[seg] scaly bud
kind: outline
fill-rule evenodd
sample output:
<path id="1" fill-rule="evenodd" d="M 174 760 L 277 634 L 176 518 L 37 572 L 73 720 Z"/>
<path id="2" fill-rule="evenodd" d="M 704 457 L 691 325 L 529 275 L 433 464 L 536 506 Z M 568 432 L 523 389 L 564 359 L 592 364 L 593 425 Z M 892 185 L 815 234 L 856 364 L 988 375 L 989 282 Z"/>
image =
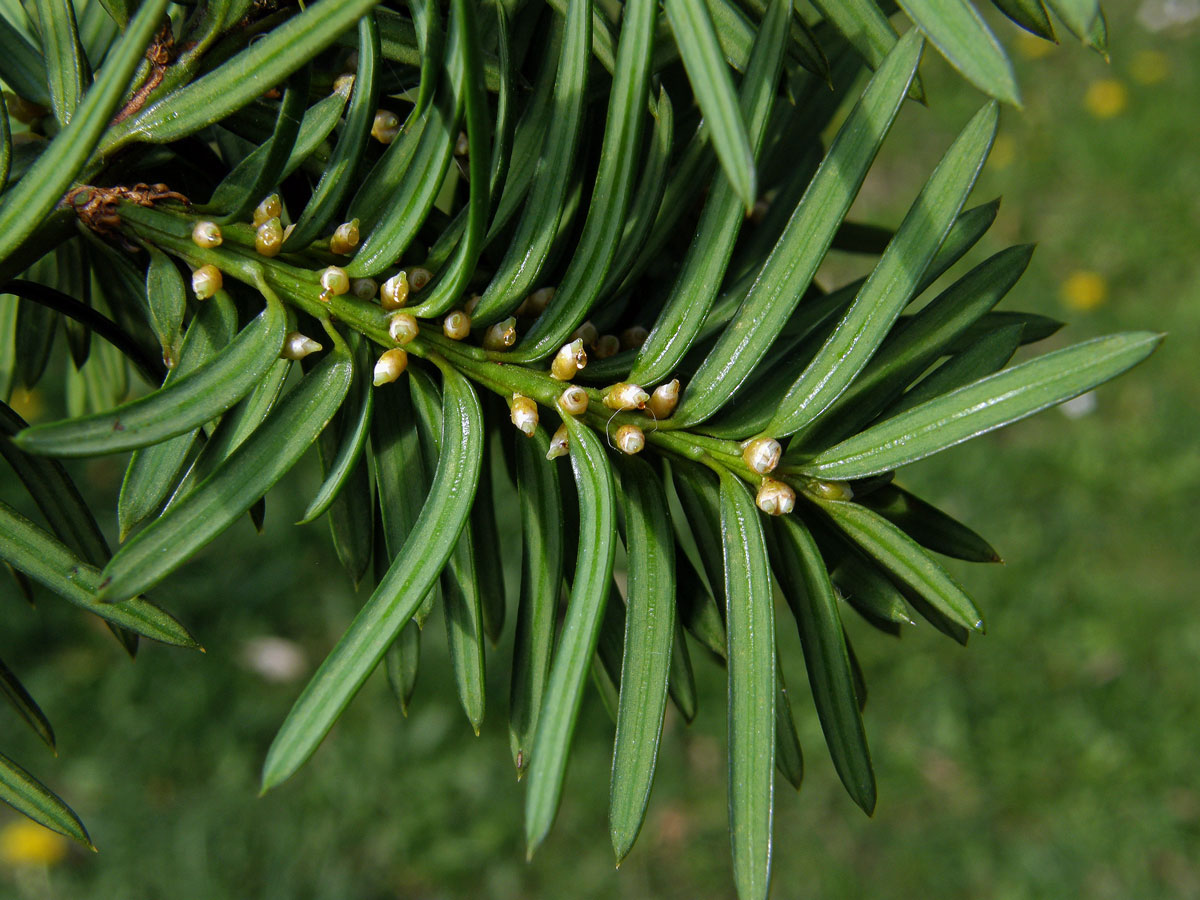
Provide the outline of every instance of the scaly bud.
<path id="1" fill-rule="evenodd" d="M 221 272 L 215 265 L 207 264 L 195 270 L 192 277 L 192 289 L 197 299 L 204 300 L 213 296 L 223 285 L 223 277 Z"/>
<path id="2" fill-rule="evenodd" d="M 606 334 L 599 337 L 594 343 L 592 347 L 594 356 L 598 359 L 606 359 L 615 355 L 620 349 L 620 342 L 616 335 Z"/>
<path id="3" fill-rule="evenodd" d="M 853 498 L 854 492 L 850 485 L 845 481 L 809 479 L 805 485 L 805 489 L 812 494 L 827 500 L 840 501 L 848 501 Z"/>
<path id="4" fill-rule="evenodd" d="M 560 348 L 552 362 L 550 371 L 553 378 L 562 381 L 570 381 L 578 371 L 583 369 L 587 363 L 587 358 L 582 339 L 578 338 Z"/>
<path id="5" fill-rule="evenodd" d="M 349 255 L 358 245 L 360 236 L 358 219 L 354 219 L 338 226 L 330 240 L 330 252 L 337 255 Z"/>
<path id="6" fill-rule="evenodd" d="M 520 394 L 513 393 L 510 411 L 511 422 L 529 438 L 533 435 L 538 424 L 539 416 L 537 405 L 533 400 Z"/>
<path id="7" fill-rule="evenodd" d="M 282 225 L 279 217 L 273 217 L 257 227 L 255 238 L 255 249 L 258 254 L 268 257 L 274 257 L 280 253 L 284 238 Z"/>
<path id="8" fill-rule="evenodd" d="M 540 315 L 547 307 L 555 295 L 555 287 L 543 287 L 529 294 L 522 302 L 516 311 L 516 315 L 529 316 Z"/>
<path id="9" fill-rule="evenodd" d="M 253 224 L 256 228 L 270 219 L 282 216 L 282 206 L 280 198 L 278 194 L 271 194 L 262 200 L 253 213 Z"/>
<path id="10" fill-rule="evenodd" d="M 344 269 L 336 266 L 330 266 L 321 271 L 320 282 L 322 289 L 321 299 L 326 302 L 331 295 L 336 296 L 346 294 L 349 290 L 349 278 Z"/>
<path id="11" fill-rule="evenodd" d="M 408 272 L 408 282 L 412 291 L 418 292 L 424 288 L 432 278 L 432 272 L 425 268 L 421 267 L 415 267 Z"/>
<path id="12" fill-rule="evenodd" d="M 489 327 L 486 331 L 483 338 L 483 346 L 485 350 L 500 351 L 512 347 L 516 342 L 517 337 L 516 322 L 515 317 L 510 317 Z"/>
<path id="13" fill-rule="evenodd" d="M 355 74 L 344 73 L 340 75 L 334 80 L 333 91 L 345 97 L 349 97 L 352 91 L 355 81 Z"/>
<path id="14" fill-rule="evenodd" d="M 796 496 L 794 490 L 787 484 L 773 479 L 764 477 L 756 498 L 756 504 L 760 510 L 770 515 L 785 515 L 793 512 Z"/>
<path id="15" fill-rule="evenodd" d="M 387 145 L 392 143 L 398 136 L 401 124 L 397 115 L 389 111 L 380 109 L 376 112 L 371 130 L 371 136 L 381 143 Z"/>
<path id="16" fill-rule="evenodd" d="M 472 294 L 464 304 L 464 311 L 469 315 L 473 317 L 477 308 L 482 299 L 479 294 Z"/>
<path id="17" fill-rule="evenodd" d="M 643 430 L 635 425 L 627 424 L 618 428 L 615 437 L 616 446 L 623 452 L 630 455 L 640 452 L 645 447 L 645 436 Z"/>
<path id="18" fill-rule="evenodd" d="M 396 344 L 403 345 L 409 343 L 419 335 L 419 326 L 416 318 L 408 313 L 399 312 L 392 315 L 389 319 L 388 330 L 389 336 Z"/>
<path id="19" fill-rule="evenodd" d="M 461 157 L 469 155 L 469 140 L 468 135 L 464 132 L 460 131 L 455 143 L 454 154 Z"/>
<path id="20" fill-rule="evenodd" d="M 461 310 L 449 312 L 443 321 L 443 332 L 446 337 L 456 341 L 465 339 L 469 335 L 471 328 L 471 317 Z"/>
<path id="21" fill-rule="evenodd" d="M 559 426 L 552 436 L 546 458 L 550 460 L 566 455 L 569 451 L 569 438 L 567 429 L 565 424 Z"/>
<path id="22" fill-rule="evenodd" d="M 572 340 L 578 339 L 582 341 L 585 346 L 590 347 L 595 344 L 599 337 L 598 329 L 589 321 L 584 321 L 576 330 L 572 336 Z"/>
<path id="23" fill-rule="evenodd" d="M 559 397 L 559 405 L 563 411 L 573 416 L 581 415 L 587 410 L 589 403 L 589 397 L 586 391 L 581 387 L 572 385 L 566 388 Z"/>
<path id="24" fill-rule="evenodd" d="M 373 386 L 379 386 L 396 381 L 406 368 L 408 355 L 406 351 L 399 348 L 394 348 L 386 351 L 380 356 L 373 370 Z"/>
<path id="25" fill-rule="evenodd" d="M 286 335 L 280 357 L 284 359 L 296 361 L 322 349 L 322 345 L 302 333 L 293 331 Z"/>
<path id="26" fill-rule="evenodd" d="M 199 247 L 208 249 L 217 247 L 222 244 L 223 239 L 220 227 L 213 221 L 200 221 L 195 224 L 192 233 L 192 240 Z"/>
<path id="27" fill-rule="evenodd" d="M 772 471 L 779 463 L 782 452 L 782 448 L 778 441 L 770 438 L 759 438 L 743 442 L 742 447 L 742 458 L 749 467 L 760 475 L 765 475 Z"/>
<path id="28" fill-rule="evenodd" d="M 649 333 L 647 329 L 640 325 L 636 325 L 628 328 L 623 331 L 620 336 L 620 345 L 622 350 L 635 349 L 641 347 L 647 340 Z"/>
<path id="29" fill-rule="evenodd" d="M 380 292 L 381 304 L 385 310 L 392 310 L 400 308 L 406 303 L 409 292 L 409 285 L 406 272 L 402 270 L 385 281 Z"/>
<path id="30" fill-rule="evenodd" d="M 604 405 L 613 410 L 624 411 L 644 408 L 650 397 L 639 385 L 628 383 L 618 383 L 608 390 L 603 399 Z"/>
<path id="31" fill-rule="evenodd" d="M 356 278 L 351 280 L 351 294 L 360 300 L 367 301 L 374 299 L 378 291 L 378 286 L 377 282 L 370 278 Z"/>
<path id="32" fill-rule="evenodd" d="M 680 384 L 678 379 L 673 379 L 672 381 L 659 385 L 653 392 L 645 410 L 656 419 L 665 419 L 670 417 L 676 406 L 679 398 Z"/>

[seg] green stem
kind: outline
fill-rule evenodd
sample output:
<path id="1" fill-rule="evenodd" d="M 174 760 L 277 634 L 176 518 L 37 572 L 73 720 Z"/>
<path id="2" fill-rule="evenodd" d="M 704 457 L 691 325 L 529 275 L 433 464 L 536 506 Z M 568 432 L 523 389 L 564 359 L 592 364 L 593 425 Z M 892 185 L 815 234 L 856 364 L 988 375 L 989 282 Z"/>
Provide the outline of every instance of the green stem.
<path id="1" fill-rule="evenodd" d="M 202 248 L 190 238 L 196 219 L 181 208 L 165 206 L 152 208 L 121 204 L 122 227 L 140 241 L 150 243 L 186 262 L 192 269 L 210 263 L 226 274 L 264 291 L 277 293 L 282 300 L 322 321 L 339 322 L 387 349 L 394 345 L 388 334 L 389 313 L 375 303 L 346 294 L 322 300 L 318 269 L 304 268 L 304 263 L 324 264 L 301 253 L 282 258 L 268 258 L 255 253 L 252 241 L 235 226 L 224 231 L 227 240 L 218 248 Z M 440 367 L 452 366 L 477 384 L 509 400 L 516 393 L 527 397 L 557 414 L 559 397 L 569 383 L 556 380 L 545 371 L 505 360 L 508 355 L 444 337 L 436 322 L 422 322 L 420 336 L 405 346 L 405 350 Z M 603 406 L 604 390 L 584 388 L 589 396 L 589 409 L 578 418 L 607 437 L 613 429 L 629 423 L 645 430 L 646 441 L 661 452 L 706 465 L 718 474 L 727 470 L 755 486 L 762 478 L 744 463 L 738 443 L 687 432 L 633 411 L 611 412 Z M 806 477 L 783 478 L 803 493 L 816 493 Z"/>

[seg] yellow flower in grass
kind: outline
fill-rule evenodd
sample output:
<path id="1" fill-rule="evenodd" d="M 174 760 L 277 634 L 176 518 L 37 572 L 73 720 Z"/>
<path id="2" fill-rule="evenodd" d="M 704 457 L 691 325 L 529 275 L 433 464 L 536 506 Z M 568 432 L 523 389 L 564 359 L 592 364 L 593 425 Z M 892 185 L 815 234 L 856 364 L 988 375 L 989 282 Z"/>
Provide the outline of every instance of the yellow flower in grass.
<path id="1" fill-rule="evenodd" d="M 1096 118 L 1103 119 L 1115 117 L 1124 111 L 1128 103 L 1128 93 L 1124 84 L 1116 79 L 1101 79 L 1090 83 L 1085 95 L 1084 104 L 1088 111 Z"/>
<path id="2" fill-rule="evenodd" d="M 1103 276 L 1093 271 L 1079 270 L 1072 273 L 1062 284 L 1061 295 L 1066 305 L 1074 309 L 1084 311 L 1091 310 L 1103 304 L 1107 297 L 1108 289 L 1107 282 Z"/>
<path id="3" fill-rule="evenodd" d="M 5 825 L 0 831 L 0 860 L 9 865 L 20 865 L 37 864 L 51 866 L 61 862 L 67 854 L 67 839 L 27 819 L 22 819 Z"/>

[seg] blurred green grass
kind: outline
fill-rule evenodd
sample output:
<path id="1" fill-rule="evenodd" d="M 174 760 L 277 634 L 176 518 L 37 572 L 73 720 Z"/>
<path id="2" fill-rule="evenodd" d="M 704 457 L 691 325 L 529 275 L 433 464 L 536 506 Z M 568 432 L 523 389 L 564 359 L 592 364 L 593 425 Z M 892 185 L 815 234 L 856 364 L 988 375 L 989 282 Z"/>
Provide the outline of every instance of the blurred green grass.
<path id="1" fill-rule="evenodd" d="M 1071 45 L 1034 60 L 1010 28 L 1027 109 L 1004 112 L 1000 142 L 974 197 L 1005 196 L 1000 217 L 973 260 L 1016 241 L 1041 243 L 1028 273 L 1005 304 L 1070 320 L 1056 345 L 1115 330 L 1153 327 L 1171 335 L 1150 362 L 1097 393 L 1095 411 L 1071 422 L 1057 410 L 911 467 L 901 480 L 978 528 L 1007 558 L 1004 567 L 951 567 L 989 612 L 989 633 L 964 650 L 920 627 L 896 643 L 847 618 L 871 690 L 865 717 L 877 767 L 880 801 L 874 820 L 864 818 L 838 784 L 812 711 L 794 630 L 782 615 L 782 647 L 809 768 L 803 791 L 776 790 L 775 898 L 1044 897 L 1200 897 L 1200 791 L 1194 755 L 1200 731 L 1200 610 L 1194 602 L 1200 486 L 1200 380 L 1196 375 L 1200 311 L 1200 48 L 1195 25 L 1154 34 L 1136 22 L 1134 3 L 1109 4 L 1113 64 Z M 612 727 L 593 696 L 585 706 L 564 804 L 552 836 L 530 865 L 520 844 L 522 792 L 513 777 L 504 724 L 506 648 L 494 654 L 484 735 L 476 740 L 458 709 L 439 622 L 427 627 L 417 697 L 406 720 L 376 677 L 309 765 L 291 782 L 261 800 L 256 796 L 260 760 L 300 685 L 269 683 L 243 664 L 246 638 L 280 634 L 300 643 L 313 666 L 351 617 L 355 604 L 320 527 L 294 529 L 304 490 L 272 497 L 263 538 L 242 522 L 160 592 L 207 646 L 204 657 L 147 645 L 133 666 L 106 635 L 48 594 L 34 612 L 9 595 L 0 653 L 24 680 L 58 728 L 60 758 L 54 760 L 6 713 L 6 750 L 63 794 L 86 820 L 101 854 L 74 853 L 52 869 L 0 867 L 0 898 L 196 898 L 721 898 L 731 896 L 725 812 L 723 674 L 701 663 L 701 712 L 692 728 L 669 719 L 646 830 L 618 873 L 612 867 L 605 808 Z M 895 223 L 931 166 L 979 101 L 930 54 L 924 67 L 932 105 L 906 109 L 857 205 L 860 219 Z M 1128 104 L 1115 116 L 1099 118 L 1086 105 L 1090 84 L 1119 81 Z M 1063 288 L 1078 271 L 1093 273 L 1108 290 L 1104 301 L 1077 310 Z M 120 469 L 105 463 L 86 473 L 98 490 L 114 492 Z"/>

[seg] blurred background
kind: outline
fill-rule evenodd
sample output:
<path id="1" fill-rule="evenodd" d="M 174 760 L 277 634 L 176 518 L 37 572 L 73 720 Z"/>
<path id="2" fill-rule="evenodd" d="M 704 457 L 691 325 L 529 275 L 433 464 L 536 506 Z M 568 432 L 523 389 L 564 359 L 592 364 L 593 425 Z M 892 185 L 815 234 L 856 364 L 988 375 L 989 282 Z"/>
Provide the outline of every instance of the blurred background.
<path id="1" fill-rule="evenodd" d="M 781 614 L 780 644 L 806 751 L 807 776 L 798 796 L 781 780 L 776 789 L 775 898 L 1177 898 L 1200 897 L 1200 607 L 1196 600 L 1200 479 L 1200 0 L 1122 0 L 1108 4 L 1112 62 L 1073 45 L 1056 48 L 1003 27 L 1018 66 L 1026 110 L 1005 110 L 999 138 L 973 199 L 1004 198 L 999 218 L 969 263 L 1014 242 L 1037 241 L 1041 248 L 1006 304 L 1070 321 L 1045 349 L 1113 331 L 1148 328 L 1170 333 L 1165 346 L 1142 367 L 1091 395 L 913 466 L 899 479 L 988 536 L 1008 562 L 989 567 L 948 564 L 989 614 L 989 633 L 963 649 L 921 625 L 895 641 L 846 616 L 871 691 L 865 715 L 879 782 L 878 812 L 868 820 L 844 794 L 825 750 L 790 617 Z M 305 680 L 360 604 L 337 566 L 322 524 L 293 528 L 317 473 L 271 495 L 263 537 L 244 520 L 158 592 L 208 648 L 204 656 L 146 644 L 133 665 L 100 627 L 46 594 L 31 610 L 6 583 L 0 651 L 57 726 L 60 757 L 53 760 L 10 712 L 3 712 L 5 750 L 66 798 L 86 822 L 101 852 L 90 855 L 0 808 L 0 898 L 430 898 L 731 898 L 725 800 L 723 672 L 697 658 L 701 713 L 689 728 L 669 708 L 656 785 L 642 838 L 618 872 L 613 868 L 606 816 L 612 727 L 594 694 L 585 703 L 558 825 L 532 864 L 523 859 L 521 791 L 513 775 L 505 726 L 507 646 L 493 654 L 488 722 L 477 739 L 457 705 L 439 621 L 427 626 L 417 695 L 404 719 L 381 677 L 374 677 L 318 753 L 294 780 L 259 800 L 257 775 L 267 746 Z M 930 51 L 923 67 L 931 108 L 907 104 L 852 217 L 895 226 L 951 138 L 981 100 Z M 84 477 L 113 507 L 122 460 L 93 464 Z M 844 257 L 827 266 L 838 281 L 862 263 Z M 38 396 L 15 398 L 34 415 Z"/>

